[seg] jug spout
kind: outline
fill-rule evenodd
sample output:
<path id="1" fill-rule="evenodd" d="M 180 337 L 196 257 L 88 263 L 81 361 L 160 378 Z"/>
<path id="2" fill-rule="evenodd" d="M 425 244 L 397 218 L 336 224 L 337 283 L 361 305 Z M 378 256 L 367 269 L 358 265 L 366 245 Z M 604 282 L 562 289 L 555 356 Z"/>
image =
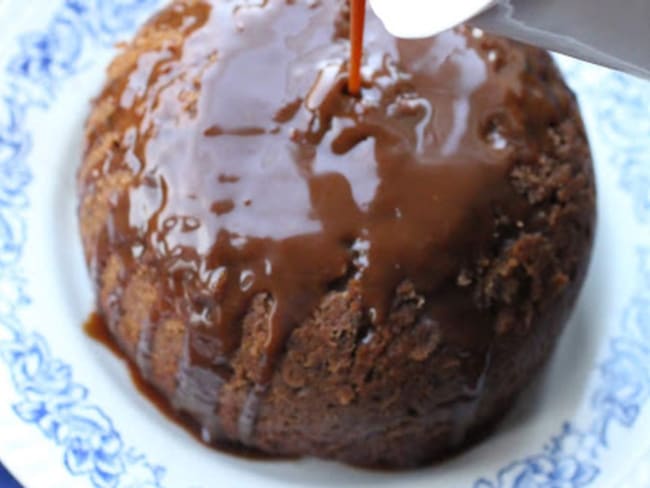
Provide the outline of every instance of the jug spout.
<path id="1" fill-rule="evenodd" d="M 451 2 L 444 2 L 433 0 L 370 0 L 371 7 L 375 13 L 382 21 L 390 33 L 399 38 L 426 38 L 447 30 L 466 21 L 496 4 L 496 0 L 463 0 Z"/>
<path id="2" fill-rule="evenodd" d="M 521 41 L 639 76 L 650 80 L 650 0 L 623 0 L 619 2 L 608 0 L 507 0 L 497 4 L 487 11 L 471 20 L 473 24 L 485 30 Z"/>
<path id="3" fill-rule="evenodd" d="M 650 80 L 650 0 L 623 0 L 619 2 L 603 0 L 467 0 L 447 3 L 433 0 L 370 0 L 370 4 L 390 32 L 399 37 L 428 37 L 467 20 L 475 26 L 487 31 L 639 76 Z"/>

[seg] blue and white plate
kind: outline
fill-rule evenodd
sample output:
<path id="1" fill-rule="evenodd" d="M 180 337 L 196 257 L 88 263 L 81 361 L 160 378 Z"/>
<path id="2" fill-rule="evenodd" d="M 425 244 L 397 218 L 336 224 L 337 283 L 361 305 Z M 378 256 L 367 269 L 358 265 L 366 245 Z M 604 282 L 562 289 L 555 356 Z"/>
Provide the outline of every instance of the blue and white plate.
<path id="1" fill-rule="evenodd" d="M 144 488 L 237 487 L 380 487 L 567 488 L 616 486 L 650 449 L 650 84 L 564 58 L 559 60 L 581 100 L 595 155 L 599 184 L 600 220 L 592 267 L 580 303 L 551 363 L 496 435 L 465 454 L 436 467 L 396 474 L 363 471 L 322 461 L 255 462 L 231 457 L 204 447 L 166 419 L 133 389 L 124 365 L 82 332 L 82 324 L 92 308 L 93 299 L 82 257 L 75 217 L 75 171 L 80 159 L 82 126 L 91 98 L 98 91 L 115 42 L 127 38 L 161 0 L 0 0 L 0 459 L 26 487 L 71 487 L 82 486 Z"/>

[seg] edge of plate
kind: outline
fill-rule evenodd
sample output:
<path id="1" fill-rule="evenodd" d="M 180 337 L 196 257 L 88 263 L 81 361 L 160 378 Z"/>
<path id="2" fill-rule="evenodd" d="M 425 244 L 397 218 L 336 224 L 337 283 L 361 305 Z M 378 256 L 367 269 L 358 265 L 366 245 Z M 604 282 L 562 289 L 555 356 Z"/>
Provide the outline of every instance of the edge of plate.
<path id="1" fill-rule="evenodd" d="M 132 32 L 140 19 L 160 2 L 156 0 L 68 0 L 57 3 L 56 12 L 40 27 L 17 35 L 17 50 L 2 69 L 5 76 L 0 84 L 0 287 L 5 292 L 0 309 L 0 329 L 10 340 L 0 342 L 0 357 L 10 374 L 17 401 L 11 405 L 14 412 L 23 422 L 30 424 L 63 450 L 63 465 L 72 477 L 90 479 L 94 486 L 162 487 L 164 469 L 149 462 L 146 456 L 125 446 L 107 415 L 90 400 L 88 388 L 74 381 L 71 367 L 53 355 L 43 337 L 29 330 L 20 320 L 20 310 L 29 305 L 28 282 L 21 274 L 21 254 L 28 235 L 23 213 L 29 204 L 27 192 L 32 176 L 28 163 L 31 136 L 23 124 L 28 111 L 46 108 L 55 101 L 58 86 L 75 73 L 86 43 L 97 43 L 106 47 L 119 37 Z M 558 433 L 538 453 L 516 460 L 499 470 L 491 479 L 481 478 L 475 482 L 474 488 L 496 488 L 559 485 L 578 488 L 592 484 L 600 475 L 599 456 L 609 448 L 608 438 L 612 428 L 633 428 L 650 396 L 650 352 L 644 344 L 650 343 L 650 244 L 639 240 L 637 244 L 640 285 L 621 318 L 620 333 L 610 340 L 608 350 L 597 369 L 598 381 L 590 397 L 591 416 L 588 422 L 565 422 Z M 598 93 L 604 133 L 609 133 L 616 149 L 626 157 L 618 163 L 621 190 L 629 194 L 640 230 L 650 225 L 650 202 L 647 197 L 650 180 L 650 167 L 644 159 L 650 154 L 650 137 L 633 139 L 622 135 L 628 128 L 617 126 L 616 110 L 639 110 L 650 106 L 650 87 L 628 77 L 565 61 L 570 77 L 600 77 L 601 82 L 607 81 L 607 93 Z M 34 475 L 15 468 L 15 475 L 26 485 L 38 483 Z M 597 80 L 588 82 L 598 91 L 603 86 Z M 76 424 L 83 424 L 84 429 L 75 429 Z"/>

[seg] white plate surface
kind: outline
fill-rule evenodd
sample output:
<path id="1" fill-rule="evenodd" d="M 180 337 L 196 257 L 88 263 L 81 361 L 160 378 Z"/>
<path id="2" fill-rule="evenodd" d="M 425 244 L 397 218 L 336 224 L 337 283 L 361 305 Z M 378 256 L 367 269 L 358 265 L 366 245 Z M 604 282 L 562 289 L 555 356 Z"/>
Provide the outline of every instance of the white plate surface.
<path id="1" fill-rule="evenodd" d="M 582 297 L 550 365 L 494 436 L 465 454 L 436 467 L 396 474 L 364 471 L 322 461 L 256 462 L 231 457 L 201 446 L 183 430 L 170 423 L 133 389 L 123 364 L 84 335 L 80 327 L 91 310 L 93 301 L 80 247 L 76 223 L 74 171 L 79 163 L 82 125 L 90 98 L 98 91 L 115 42 L 129 37 L 139 23 L 161 3 L 157 0 L 39 0 L 0 4 L 0 459 L 27 487 L 287 487 L 384 487 L 565 488 L 615 486 L 650 448 L 650 84 L 568 59 L 559 60 L 580 99 L 595 155 L 599 187 L 599 225 L 593 262 Z"/>

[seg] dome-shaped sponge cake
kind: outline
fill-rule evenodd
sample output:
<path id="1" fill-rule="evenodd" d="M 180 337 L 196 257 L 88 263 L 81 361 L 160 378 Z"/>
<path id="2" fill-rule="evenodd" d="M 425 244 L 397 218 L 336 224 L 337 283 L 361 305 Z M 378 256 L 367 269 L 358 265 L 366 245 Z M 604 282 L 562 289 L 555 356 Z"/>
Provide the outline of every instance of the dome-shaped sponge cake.
<path id="1" fill-rule="evenodd" d="M 547 53 L 463 27 L 423 42 L 392 39 L 371 14 L 368 21 L 361 97 L 346 94 L 347 15 L 345 2 L 283 1 L 250 2 L 177 0 L 154 17 L 110 65 L 107 82 L 88 117 L 84 160 L 78 174 L 81 229 L 85 254 L 97 292 L 97 306 L 116 342 L 174 408 L 194 418 L 205 442 L 233 441 L 278 455 L 312 455 L 365 465 L 410 466 L 422 464 L 461 447 L 500 418 L 549 355 L 577 297 L 588 264 L 595 219 L 594 181 L 588 144 L 575 100 Z"/>

